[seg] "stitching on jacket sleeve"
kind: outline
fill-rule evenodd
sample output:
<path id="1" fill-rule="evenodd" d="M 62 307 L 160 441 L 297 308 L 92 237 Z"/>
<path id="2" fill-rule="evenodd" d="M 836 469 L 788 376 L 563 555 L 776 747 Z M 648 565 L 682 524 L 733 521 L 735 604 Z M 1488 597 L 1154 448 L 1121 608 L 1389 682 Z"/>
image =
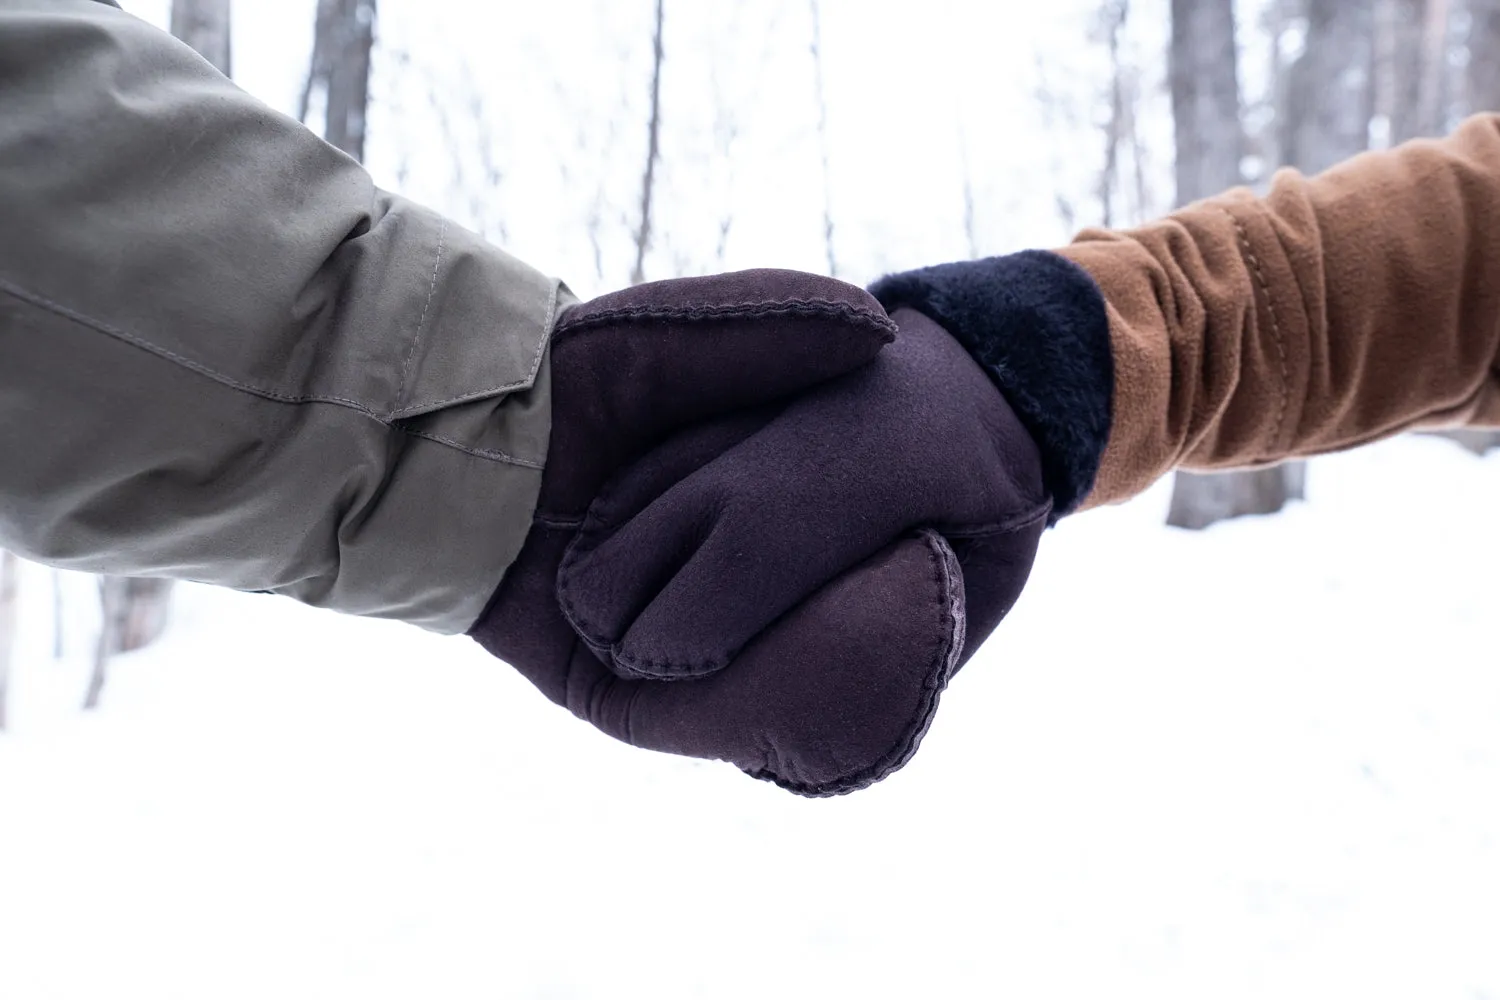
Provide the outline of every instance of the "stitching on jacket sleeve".
<path id="1" fill-rule="evenodd" d="M 351 409 L 370 417 L 383 425 L 415 437 L 420 437 L 475 456 L 528 468 L 541 468 L 540 463 L 514 457 L 502 452 L 471 448 L 449 439 L 413 430 L 393 421 L 391 417 L 357 401 L 340 397 L 315 395 L 295 396 L 247 384 L 112 325 L 93 318 L 38 294 L 27 291 L 0 276 L 0 291 L 31 305 L 155 355 L 227 386 L 255 396 L 283 403 L 325 403 Z M 528 383 L 518 382 L 511 385 L 519 387 Z M 507 386 L 491 391 L 498 392 Z"/>
<path id="2" fill-rule="evenodd" d="M 554 283 L 543 325 L 543 332 L 540 336 L 528 371 L 520 378 L 508 383 L 475 390 L 453 397 L 409 405 L 391 413 L 391 419 L 399 419 L 417 412 L 424 412 L 504 392 L 529 387 L 534 383 L 551 338 L 560 297 L 559 287 Z"/>
<path id="3" fill-rule="evenodd" d="M 524 468 L 539 470 L 544 468 L 543 462 L 520 458 L 500 450 L 476 448 L 461 443 L 453 439 L 423 431 L 419 431 L 397 424 L 392 426 L 410 436 L 435 442 L 472 456 Z"/>
<path id="4" fill-rule="evenodd" d="M 404 398 L 412 362 L 423 333 L 435 292 L 437 280 L 442 260 L 448 224 L 448 219 L 442 218 L 440 222 L 435 254 L 428 290 L 416 330 L 404 360 L 396 392 L 389 415 L 393 420 L 401 408 L 401 403 Z"/>

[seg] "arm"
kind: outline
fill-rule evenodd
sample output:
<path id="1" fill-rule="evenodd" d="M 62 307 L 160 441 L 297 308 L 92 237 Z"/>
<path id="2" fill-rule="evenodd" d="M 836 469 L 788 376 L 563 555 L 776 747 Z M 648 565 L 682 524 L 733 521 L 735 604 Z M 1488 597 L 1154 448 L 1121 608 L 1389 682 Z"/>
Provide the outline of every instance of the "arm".
<path id="1" fill-rule="evenodd" d="M 472 623 L 525 539 L 550 435 L 547 340 L 560 295 L 557 284 L 427 210 L 376 189 L 359 165 L 241 92 L 178 41 L 138 20 L 94 0 L 0 0 L 0 439 L 0 545 L 54 565 L 115 574 L 180 576 L 244 589 L 271 590 L 339 611 L 403 619 L 438 631 L 461 632 Z"/>
<path id="2" fill-rule="evenodd" d="M 1354 446 L 1416 427 L 1500 423 L 1500 116 L 1478 116 L 1443 141 L 1424 141 L 1358 157 L 1311 179 L 1283 170 L 1264 199 L 1240 189 L 1187 206 L 1160 221 L 1132 231 L 1088 231 L 1058 253 L 1034 252 L 937 266 L 885 278 L 872 289 L 888 310 L 910 305 L 942 323 L 983 363 L 1037 441 L 1059 513 L 1129 498 L 1175 467 L 1215 469 L 1262 465 Z"/>
<path id="3" fill-rule="evenodd" d="M 1417 427 L 1500 423 L 1500 116 L 1479 116 L 1445 140 L 1414 142 L 1388 152 L 1365 154 L 1310 179 L 1284 170 L 1263 199 L 1240 189 L 1187 207 L 1152 226 L 1125 233 L 1089 232 L 1061 253 L 1091 274 L 1105 297 L 1115 372 L 1112 430 L 1090 505 L 1130 497 L 1176 465 L 1201 469 L 1249 466 L 1339 450 Z"/>

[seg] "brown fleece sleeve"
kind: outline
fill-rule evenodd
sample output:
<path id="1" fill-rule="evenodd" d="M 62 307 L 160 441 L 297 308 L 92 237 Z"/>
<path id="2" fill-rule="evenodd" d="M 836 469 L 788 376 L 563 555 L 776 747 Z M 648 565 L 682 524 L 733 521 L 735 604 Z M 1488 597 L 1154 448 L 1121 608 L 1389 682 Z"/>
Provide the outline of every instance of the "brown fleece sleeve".
<path id="1" fill-rule="evenodd" d="M 1088 507 L 1128 499 L 1177 465 L 1203 470 L 1253 466 L 1343 449 L 1415 427 L 1500 423 L 1500 115 L 1472 117 L 1447 140 L 1413 142 L 1391 151 L 1364 154 L 1311 179 L 1283 170 L 1264 199 L 1240 189 L 1186 207 L 1158 222 L 1129 232 L 1087 231 L 1060 253 L 1090 272 L 1106 298 L 1115 368 L 1112 431 Z"/>

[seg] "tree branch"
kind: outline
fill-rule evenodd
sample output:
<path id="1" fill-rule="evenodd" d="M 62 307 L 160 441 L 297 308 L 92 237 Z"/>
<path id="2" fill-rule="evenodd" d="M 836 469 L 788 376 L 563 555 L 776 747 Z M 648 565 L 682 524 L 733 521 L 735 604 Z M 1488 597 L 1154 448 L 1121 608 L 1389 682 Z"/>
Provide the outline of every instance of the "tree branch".
<path id="1" fill-rule="evenodd" d="M 645 280 L 644 265 L 652 234 L 652 203 L 656 166 L 660 153 L 659 143 L 661 114 L 660 109 L 661 78 L 664 59 L 663 35 L 664 13 L 664 0 L 656 0 L 650 110 L 648 124 L 647 159 L 643 173 L 640 218 L 635 240 L 636 258 L 631 274 L 631 284 L 640 284 Z"/>

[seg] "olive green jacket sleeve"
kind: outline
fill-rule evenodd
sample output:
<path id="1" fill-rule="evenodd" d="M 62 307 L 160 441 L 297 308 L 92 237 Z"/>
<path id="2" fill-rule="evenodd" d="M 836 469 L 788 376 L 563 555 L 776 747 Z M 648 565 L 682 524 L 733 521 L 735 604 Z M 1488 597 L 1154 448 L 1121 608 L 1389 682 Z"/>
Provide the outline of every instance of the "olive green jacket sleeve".
<path id="1" fill-rule="evenodd" d="M 344 612 L 405 620 L 441 632 L 462 632 L 476 618 L 523 542 L 538 492 L 549 432 L 547 336 L 565 289 L 430 211 L 377 189 L 362 168 L 294 122 L 250 98 L 168 34 L 95 0 L 0 0 L 0 546 L 52 565 L 112 574 L 164 575 L 277 593 Z"/>

